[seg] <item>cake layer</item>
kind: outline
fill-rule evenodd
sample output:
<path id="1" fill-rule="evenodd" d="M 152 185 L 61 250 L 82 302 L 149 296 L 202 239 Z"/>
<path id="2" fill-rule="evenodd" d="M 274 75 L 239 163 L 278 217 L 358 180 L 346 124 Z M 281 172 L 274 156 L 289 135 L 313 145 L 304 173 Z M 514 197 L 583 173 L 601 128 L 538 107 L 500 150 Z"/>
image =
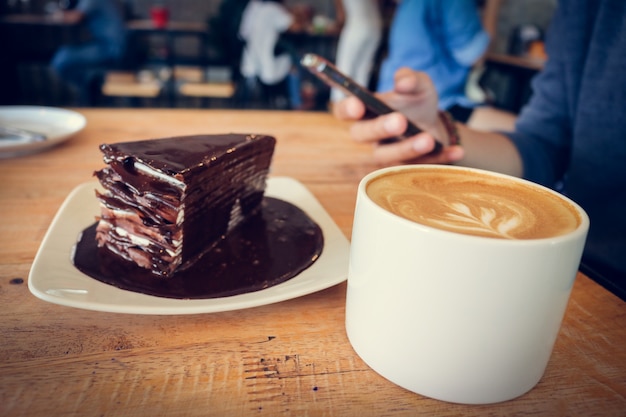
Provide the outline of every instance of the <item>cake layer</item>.
<path id="1" fill-rule="evenodd" d="M 101 204 L 101 213 L 96 235 L 98 245 L 159 275 L 168 276 L 178 269 L 187 267 L 213 246 L 226 234 L 257 210 L 263 196 L 267 176 L 276 140 L 270 136 L 258 135 L 229 134 L 225 135 L 201 135 L 101 145 L 107 167 L 95 173 L 106 192 L 97 194 Z"/>

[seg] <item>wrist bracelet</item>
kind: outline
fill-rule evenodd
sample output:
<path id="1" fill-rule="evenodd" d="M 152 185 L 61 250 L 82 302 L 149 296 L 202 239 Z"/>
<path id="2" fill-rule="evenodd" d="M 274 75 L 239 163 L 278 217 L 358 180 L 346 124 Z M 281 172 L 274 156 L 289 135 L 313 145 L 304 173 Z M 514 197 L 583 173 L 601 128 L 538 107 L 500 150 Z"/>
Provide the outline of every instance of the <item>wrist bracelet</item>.
<path id="1" fill-rule="evenodd" d="M 448 145 L 451 146 L 456 145 L 460 145 L 460 139 L 456 125 L 455 121 L 449 112 L 445 111 L 439 111 L 438 115 L 448 135 Z"/>

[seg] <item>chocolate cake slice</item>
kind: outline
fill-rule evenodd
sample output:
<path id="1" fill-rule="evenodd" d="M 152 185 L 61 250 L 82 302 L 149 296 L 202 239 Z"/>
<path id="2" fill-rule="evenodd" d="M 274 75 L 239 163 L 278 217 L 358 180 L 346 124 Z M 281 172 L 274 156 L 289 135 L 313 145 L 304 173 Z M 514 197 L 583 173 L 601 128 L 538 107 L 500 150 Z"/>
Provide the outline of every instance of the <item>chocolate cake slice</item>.
<path id="1" fill-rule="evenodd" d="M 187 268 L 246 218 L 257 211 L 263 198 L 267 176 L 275 145 L 275 138 L 264 135 L 227 134 L 223 135 L 199 135 L 100 145 L 106 167 L 95 173 L 105 191 L 96 193 L 102 207 L 96 231 L 96 240 L 98 245 L 160 276 L 167 277 L 179 269 Z"/>

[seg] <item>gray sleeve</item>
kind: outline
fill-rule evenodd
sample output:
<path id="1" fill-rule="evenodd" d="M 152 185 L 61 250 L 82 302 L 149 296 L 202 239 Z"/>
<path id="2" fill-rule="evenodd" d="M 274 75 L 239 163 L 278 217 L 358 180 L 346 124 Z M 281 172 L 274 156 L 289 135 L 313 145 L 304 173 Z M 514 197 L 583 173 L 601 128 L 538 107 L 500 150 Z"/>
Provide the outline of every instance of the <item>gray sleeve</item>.
<path id="1" fill-rule="evenodd" d="M 570 157 L 572 134 L 572 125 L 570 104 L 572 99 L 567 92 L 572 90 L 567 86 L 568 79 L 563 59 L 566 52 L 562 46 L 562 38 L 567 35 L 563 23 L 563 19 L 557 10 L 551 25 L 546 46 L 549 58 L 544 68 L 533 80 L 532 84 L 533 94 L 529 102 L 522 110 L 519 116 L 515 127 L 515 131 L 507 134 L 518 148 L 523 162 L 523 176 L 532 181 L 551 187 L 561 180 L 567 168 Z"/>

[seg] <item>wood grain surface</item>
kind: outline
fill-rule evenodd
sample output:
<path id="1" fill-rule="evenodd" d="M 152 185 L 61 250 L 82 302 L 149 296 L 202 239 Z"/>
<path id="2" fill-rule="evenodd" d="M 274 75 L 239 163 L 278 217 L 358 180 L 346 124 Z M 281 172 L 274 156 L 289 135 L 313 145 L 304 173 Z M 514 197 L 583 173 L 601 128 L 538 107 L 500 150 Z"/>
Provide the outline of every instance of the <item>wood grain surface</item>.
<path id="1" fill-rule="evenodd" d="M 77 109 L 88 118 L 86 128 L 67 142 L 40 154 L 0 160 L 0 402 L 0 416 L 394 416 L 437 415 L 456 416 L 515 415 L 560 416 L 626 416 L 626 304 L 582 274 L 578 276 L 555 349 L 543 379 L 533 390 L 515 400 L 486 406 L 469 406 L 440 402 L 404 390 L 375 373 L 353 352 L 344 330 L 345 283 L 304 297 L 255 308 L 212 314 L 157 316 L 106 313 L 69 308 L 45 302 L 31 295 L 26 285 L 29 269 L 41 241 L 61 203 L 75 186 L 92 179 L 92 172 L 103 165 L 98 147 L 99 143 L 203 133 L 263 133 L 275 135 L 278 141 L 271 175 L 290 176 L 306 184 L 349 239 L 359 178 L 377 167 L 372 163 L 369 147 L 355 144 L 349 139 L 348 126 L 323 113 L 164 109 Z"/>

